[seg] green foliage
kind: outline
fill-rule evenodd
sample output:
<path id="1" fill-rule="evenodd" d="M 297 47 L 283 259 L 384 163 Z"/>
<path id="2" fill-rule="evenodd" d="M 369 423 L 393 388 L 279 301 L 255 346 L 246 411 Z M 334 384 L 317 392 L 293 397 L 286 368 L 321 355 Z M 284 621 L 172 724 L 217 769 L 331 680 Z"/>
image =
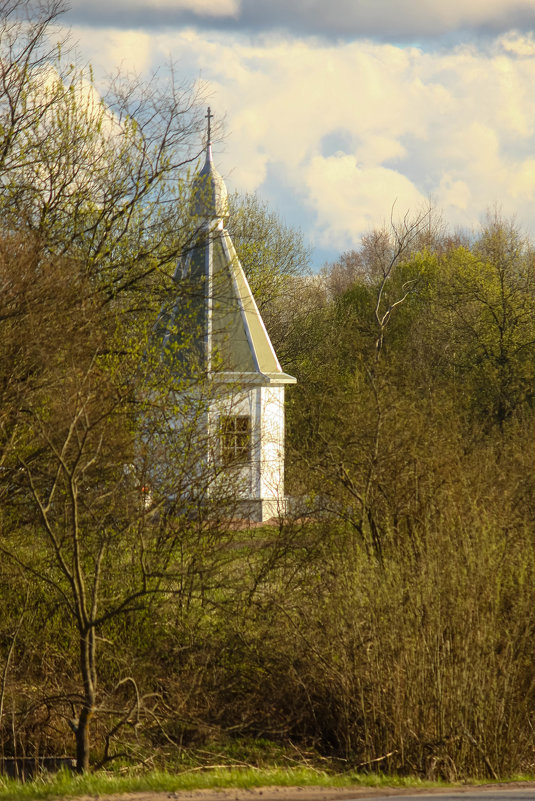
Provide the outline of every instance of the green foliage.
<path id="1" fill-rule="evenodd" d="M 198 241 L 198 220 L 185 219 L 184 167 L 193 156 L 198 117 L 194 94 L 114 83 L 105 102 L 97 98 L 89 73 L 70 67 L 48 47 L 47 32 L 60 8 L 44 4 L 23 25 L 15 12 L 30 9 L 22 0 L 9 0 L 0 33 L 1 65 L 9 65 L 0 97 L 0 554 L 0 751 L 5 756 L 76 753 L 79 769 L 119 762 L 188 768 L 177 787 L 271 781 L 262 772 L 199 773 L 206 763 L 191 753 L 256 764 L 287 764 L 285 748 L 345 767 L 355 783 L 361 770 L 439 778 L 492 777 L 533 770 L 535 526 L 535 462 L 533 457 L 535 368 L 534 265 L 532 246 L 514 227 L 492 216 L 472 242 L 438 232 L 429 213 L 364 237 L 362 247 L 316 277 L 308 275 L 304 241 L 254 196 L 231 198 L 232 235 L 280 357 L 300 381 L 289 394 L 288 478 L 296 517 L 259 530 L 235 530 L 235 488 L 219 464 L 205 423 L 216 391 L 191 347 L 199 326 L 198 298 L 186 283 L 172 287 L 181 309 L 163 349 L 161 326 L 152 327 L 169 296 L 171 267 L 185 242 Z M 278 773 L 276 783 L 308 781 L 306 773 Z M 315 769 L 314 783 L 333 780 Z"/>
<path id="2" fill-rule="evenodd" d="M 49 262 L 17 246 L 27 263 L 3 300 L 18 315 L 5 318 L 3 347 L 18 354 L 15 372 L 4 371 L 3 486 L 0 587 L 4 615 L 0 631 L 2 747 L 5 754 L 73 753 L 72 721 L 85 703 L 78 676 L 81 629 L 74 609 L 81 598 L 96 599 L 88 627 L 94 632 L 96 683 L 92 728 L 94 765 L 144 762 L 186 768 L 199 748 L 213 758 L 265 764 L 266 749 L 277 763 L 287 742 L 352 770 L 447 779 L 502 776 L 532 769 L 533 648 L 535 464 L 529 447 L 534 425 L 530 403 L 521 396 L 504 420 L 488 415 L 473 389 L 481 379 L 480 341 L 495 343 L 495 318 L 486 311 L 504 295 L 478 241 L 471 249 L 423 250 L 395 263 L 381 289 L 381 311 L 376 303 L 382 279 L 366 274 L 338 295 L 318 289 L 319 302 L 296 316 L 302 335 L 294 360 L 302 381 L 289 396 L 291 457 L 288 477 L 299 500 L 296 521 L 238 533 L 224 521 L 232 515 L 222 495 L 205 493 L 213 478 L 203 471 L 197 424 L 211 403 L 211 386 L 180 374 L 179 361 L 161 360 L 158 343 L 125 332 L 112 304 L 99 305 L 83 274 L 73 284 L 71 262 Z M 512 328 L 526 363 L 510 359 L 522 382 L 531 374 L 528 255 L 510 274 L 523 277 L 507 301 L 525 311 Z M 81 570 L 86 594 L 75 593 L 58 556 Z M 31 330 L 47 330 L 47 344 L 38 348 Z M 184 502 L 193 474 L 200 497 Z M 36 281 L 35 265 L 47 264 L 47 282 Z M 3 269 L 7 272 L 13 247 L 5 247 Z M 53 503 L 38 506 L 54 486 Z M 168 422 L 179 415 L 183 423 L 173 431 Z M 151 498 L 139 497 L 146 478 Z"/>
<path id="3" fill-rule="evenodd" d="M 533 626 L 531 607 L 534 564 L 531 493 L 533 469 L 524 444 L 531 439 L 534 365 L 532 249 L 514 228 L 494 217 L 471 246 L 440 245 L 401 255 L 387 267 L 365 270 L 366 252 L 354 257 L 353 282 L 326 300 L 313 325 L 322 329 L 314 350 L 303 355 L 289 409 L 292 455 L 289 477 L 294 494 L 308 499 L 301 513 L 325 519 L 321 535 L 327 543 L 316 585 L 310 590 L 315 609 L 299 612 L 308 623 L 302 642 L 317 656 L 318 672 L 311 674 L 307 702 L 323 722 L 321 737 L 350 754 L 372 761 L 381 751 L 395 768 L 454 778 L 464 772 L 491 776 L 533 764 L 527 724 L 534 699 L 530 665 L 533 656 L 524 632 Z M 291 656 L 288 664 L 297 665 L 304 657 Z M 372 747 L 365 758 L 367 736 Z"/>
<path id="4" fill-rule="evenodd" d="M 297 301 L 302 311 L 311 307 L 312 300 L 307 282 L 310 275 L 310 250 L 305 243 L 301 232 L 289 226 L 256 195 L 235 193 L 229 197 L 229 215 L 228 228 L 253 294 L 279 359 L 287 366 L 292 362 L 294 354 L 293 339 L 299 335 L 294 324 L 294 310 Z"/>
<path id="5" fill-rule="evenodd" d="M 309 273 L 310 251 L 304 244 L 301 232 L 286 225 L 276 212 L 272 211 L 257 195 L 236 193 L 229 198 L 229 230 L 253 293 L 262 314 L 282 295 L 287 295 L 291 280 Z"/>

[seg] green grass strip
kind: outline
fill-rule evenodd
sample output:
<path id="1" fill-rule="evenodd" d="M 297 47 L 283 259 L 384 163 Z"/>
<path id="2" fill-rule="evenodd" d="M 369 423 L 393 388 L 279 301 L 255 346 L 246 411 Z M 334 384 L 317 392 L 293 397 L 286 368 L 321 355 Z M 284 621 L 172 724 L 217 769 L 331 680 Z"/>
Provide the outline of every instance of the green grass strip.
<path id="1" fill-rule="evenodd" d="M 134 792 L 166 792 L 189 791 L 205 789 L 246 788 L 277 786 L 296 786 L 349 787 L 353 786 L 426 788 L 448 786 L 445 782 L 427 781 L 414 777 L 391 776 L 378 773 L 370 774 L 359 774 L 355 772 L 334 774 L 306 767 L 260 769 L 244 767 L 191 769 L 176 773 L 154 771 L 140 774 L 118 775 L 102 772 L 78 776 L 64 770 L 54 775 L 47 775 L 25 783 L 0 777 L 0 801 L 15 801 L 62 798 L 74 798 L 86 795 L 97 797 L 104 795 Z M 508 781 L 535 781 L 534 776 L 514 776 Z"/>
<path id="2" fill-rule="evenodd" d="M 438 786 L 438 782 L 425 782 L 413 777 L 383 776 L 379 774 L 367 775 L 353 773 L 335 775 L 305 767 L 264 769 L 244 768 L 191 769 L 180 773 L 152 772 L 143 774 L 115 776 L 104 772 L 77 776 L 65 771 L 52 776 L 45 776 L 26 783 L 0 777 L 0 801 L 14 801 L 61 798 L 73 798 L 84 795 L 96 796 L 109 794 L 148 791 L 174 792 L 202 789 L 247 788 L 271 786 L 320 786 L 324 787 L 379 786 L 429 787 Z"/>

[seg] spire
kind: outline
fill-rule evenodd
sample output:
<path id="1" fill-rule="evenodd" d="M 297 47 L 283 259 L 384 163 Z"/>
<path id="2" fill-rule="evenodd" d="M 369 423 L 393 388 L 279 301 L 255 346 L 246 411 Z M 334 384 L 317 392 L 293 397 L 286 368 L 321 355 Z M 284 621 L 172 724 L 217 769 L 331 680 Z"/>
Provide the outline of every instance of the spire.
<path id="1" fill-rule="evenodd" d="M 207 122 L 207 139 L 205 161 L 203 168 L 196 177 L 193 183 L 192 206 L 192 213 L 194 217 L 206 222 L 228 218 L 228 193 L 222 177 L 215 168 L 213 161 L 211 135 L 211 121 L 213 115 L 209 106 L 206 116 Z"/>
<path id="2" fill-rule="evenodd" d="M 179 342 L 182 333 L 198 329 L 194 347 L 208 373 L 214 370 L 221 380 L 230 382 L 240 380 L 265 386 L 295 383 L 296 379 L 283 372 L 253 296 L 226 225 L 228 214 L 227 192 L 223 180 L 213 165 L 211 146 L 211 111 L 208 107 L 207 121 L 206 162 L 193 181 L 192 210 L 199 235 L 183 254 L 174 278 L 186 288 L 183 298 L 190 297 L 188 302 L 177 301 L 175 306 L 162 312 L 158 326 L 165 348 L 174 341 Z"/>
<path id="3" fill-rule="evenodd" d="M 211 110 L 209 106 L 205 117 L 207 120 L 207 143 L 209 148 L 211 148 L 211 119 L 213 118 L 213 114 L 211 114 Z"/>

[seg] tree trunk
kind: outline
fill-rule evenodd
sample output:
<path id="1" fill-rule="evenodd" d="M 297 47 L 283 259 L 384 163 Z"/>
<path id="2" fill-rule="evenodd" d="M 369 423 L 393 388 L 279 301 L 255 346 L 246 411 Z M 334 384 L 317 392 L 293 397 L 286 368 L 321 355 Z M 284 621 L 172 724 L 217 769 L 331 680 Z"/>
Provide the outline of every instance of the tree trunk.
<path id="1" fill-rule="evenodd" d="M 79 717 L 76 735 L 76 771 L 79 773 L 87 772 L 89 768 L 90 744 L 90 735 L 89 726 L 93 713 L 93 709 L 84 704 Z"/>
<path id="2" fill-rule="evenodd" d="M 80 665 L 84 689 L 84 699 L 76 730 L 76 769 L 78 773 L 85 773 L 89 768 L 90 746 L 90 723 L 94 713 L 96 697 L 95 644 L 95 633 L 92 627 L 80 635 Z"/>

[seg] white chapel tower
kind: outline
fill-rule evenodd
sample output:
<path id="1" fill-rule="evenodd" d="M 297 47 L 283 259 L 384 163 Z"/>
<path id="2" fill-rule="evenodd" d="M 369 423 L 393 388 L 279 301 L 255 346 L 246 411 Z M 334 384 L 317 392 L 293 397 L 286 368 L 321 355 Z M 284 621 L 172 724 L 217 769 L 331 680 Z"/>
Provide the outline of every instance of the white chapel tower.
<path id="1" fill-rule="evenodd" d="M 194 347 L 208 379 L 216 389 L 206 419 L 210 445 L 210 459 L 215 461 L 221 481 L 230 478 L 237 495 L 237 513 L 241 517 L 260 522 L 283 513 L 285 507 L 284 482 L 284 385 L 296 383 L 296 379 L 282 371 L 226 226 L 229 214 L 226 187 L 213 162 L 210 129 L 211 114 L 208 108 L 208 134 L 204 166 L 194 179 L 192 190 L 192 207 L 197 233 L 192 244 L 183 253 L 175 274 L 175 281 L 182 289 L 172 311 L 165 315 L 165 328 L 171 333 L 184 323 L 184 286 L 197 288 L 196 295 L 189 304 L 190 316 L 197 330 Z"/>

